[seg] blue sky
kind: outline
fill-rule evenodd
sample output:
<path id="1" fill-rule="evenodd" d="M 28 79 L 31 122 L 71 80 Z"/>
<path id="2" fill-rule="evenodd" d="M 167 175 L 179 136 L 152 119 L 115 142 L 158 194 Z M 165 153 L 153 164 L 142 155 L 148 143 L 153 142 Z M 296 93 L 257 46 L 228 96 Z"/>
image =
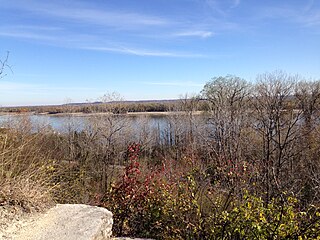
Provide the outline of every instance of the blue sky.
<path id="1" fill-rule="evenodd" d="M 320 79 L 320 0 L 273 0 L 267 1 L 237 0 L 68 0 L 0 0 L 0 58 L 3 59 L 9 50 L 9 60 L 13 73 L 7 70 L 7 77 L 0 79 L 0 106 L 58 104 L 70 101 L 76 102 L 95 101 L 106 93 L 118 92 L 127 100 L 178 98 L 185 93 L 198 93 L 206 82 L 215 76 L 233 74 L 251 81 L 255 80 L 257 74 L 280 69 L 293 74 L 297 73 L 307 78 Z"/>

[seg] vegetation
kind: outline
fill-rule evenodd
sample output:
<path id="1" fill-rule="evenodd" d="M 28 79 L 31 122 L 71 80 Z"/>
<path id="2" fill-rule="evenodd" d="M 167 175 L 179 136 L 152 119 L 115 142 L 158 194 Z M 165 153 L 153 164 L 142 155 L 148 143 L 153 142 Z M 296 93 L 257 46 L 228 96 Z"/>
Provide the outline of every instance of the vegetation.
<path id="1" fill-rule="evenodd" d="M 91 113 L 103 113 L 124 114 L 132 112 L 162 112 L 177 111 L 181 111 L 181 100 L 161 100 L 139 101 L 116 101 L 112 99 L 107 102 L 83 103 L 79 103 L 59 105 L 45 106 L 35 106 L 13 107 L 4 107 L 0 108 L 0 112 L 15 113 L 28 113 L 30 112 L 38 114 L 43 113 L 53 114 L 66 113 L 82 113 L 86 114 Z M 205 110 L 205 103 L 199 105 L 197 111 Z"/>
<path id="2" fill-rule="evenodd" d="M 126 117 L 119 115 L 91 116 L 85 128 L 79 132 L 75 123 L 67 125 L 67 132 L 57 133 L 45 127 L 33 129 L 27 115 L 16 125 L 10 125 L 0 133 L 0 205 L 18 205 L 28 210 L 56 202 L 65 203 L 83 203 L 106 207 L 114 213 L 114 235 L 144 237 L 159 239 L 320 239 L 320 153 L 319 115 L 320 99 L 320 82 L 303 79 L 280 71 L 259 75 L 256 82 L 252 84 L 235 76 L 217 77 L 208 82 L 198 98 L 184 98 L 172 108 L 183 110 L 187 114 L 167 116 L 166 126 L 162 129 L 146 124 L 148 117 L 141 117 L 134 127 L 130 126 Z M 202 107 L 208 111 L 200 116 L 194 113 Z"/>

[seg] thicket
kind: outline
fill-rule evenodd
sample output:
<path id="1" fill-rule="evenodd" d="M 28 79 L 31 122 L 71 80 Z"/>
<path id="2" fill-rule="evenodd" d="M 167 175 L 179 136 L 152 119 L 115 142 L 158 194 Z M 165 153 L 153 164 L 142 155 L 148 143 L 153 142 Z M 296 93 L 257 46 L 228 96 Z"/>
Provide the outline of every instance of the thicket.
<path id="1" fill-rule="evenodd" d="M 46 128 L 36 131 L 26 119 L 25 123 L 7 127 L 1 134 L 0 171 L 1 205 L 16 204 L 23 206 L 37 206 L 37 202 L 85 203 L 106 207 L 114 213 L 114 235 L 144 237 L 159 239 L 320 239 L 320 168 L 320 127 L 319 123 L 320 81 L 307 80 L 278 71 L 258 76 L 256 83 L 252 84 L 236 76 L 216 77 L 205 85 L 200 97 L 181 100 L 179 107 L 185 111 L 185 115 L 169 115 L 162 130 L 147 123 L 150 119 L 142 117 L 132 127 L 126 117 L 115 115 L 100 116 L 89 118 L 85 129 L 78 131 L 75 123 L 68 123 L 65 133 L 57 133 Z M 200 99 L 206 99 L 206 113 L 200 116 L 194 113 L 200 103 Z"/>

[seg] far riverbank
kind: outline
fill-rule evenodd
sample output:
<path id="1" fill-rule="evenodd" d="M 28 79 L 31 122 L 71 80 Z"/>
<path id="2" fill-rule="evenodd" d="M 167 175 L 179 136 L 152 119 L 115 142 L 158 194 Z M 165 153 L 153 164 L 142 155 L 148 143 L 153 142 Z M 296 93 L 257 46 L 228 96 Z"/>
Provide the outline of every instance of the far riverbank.
<path id="1" fill-rule="evenodd" d="M 131 112 L 120 114 L 116 114 L 108 112 L 87 113 L 83 112 L 69 113 L 54 113 L 46 112 L 42 113 L 30 112 L 24 112 L 20 113 L 14 112 L 0 112 L 0 116 L 6 116 L 4 115 L 15 116 L 22 116 L 27 115 L 25 116 L 31 115 L 48 116 L 52 116 L 71 117 L 69 116 L 76 117 L 87 117 L 104 116 L 108 116 L 112 115 L 117 116 L 115 115 L 126 116 L 161 116 L 182 115 L 188 115 L 192 112 L 180 111 L 171 111 L 169 112 Z M 200 115 L 206 113 L 203 111 L 193 111 L 192 114 L 195 115 Z"/>

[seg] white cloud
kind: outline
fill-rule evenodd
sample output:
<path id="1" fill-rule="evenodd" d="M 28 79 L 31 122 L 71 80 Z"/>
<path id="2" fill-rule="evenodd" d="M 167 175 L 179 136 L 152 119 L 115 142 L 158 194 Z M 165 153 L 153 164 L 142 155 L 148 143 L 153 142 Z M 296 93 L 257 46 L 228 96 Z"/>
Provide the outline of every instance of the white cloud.
<path id="1" fill-rule="evenodd" d="M 189 39 L 198 38 L 206 39 L 224 31 L 232 31 L 237 30 L 238 26 L 233 23 L 215 18 L 204 21 L 202 17 L 193 22 L 187 17 L 174 22 L 175 16 L 167 17 L 162 17 L 144 14 L 134 11 L 122 11 L 104 7 L 98 8 L 88 1 L 84 6 L 84 1 L 72 1 L 64 2 L 60 0 L 54 1 L 48 1 L 30 0 L 27 2 L 22 0 L 0 1 L 0 10 L 7 9 L 11 10 L 14 9 L 23 12 L 25 16 L 31 15 L 39 23 L 32 25 L 23 25 L 22 23 L 15 25 L 0 26 L 0 36 L 24 39 L 29 41 L 33 40 L 39 43 L 58 47 L 110 52 L 140 56 L 168 57 L 191 58 L 198 58 L 207 57 L 205 54 L 189 52 L 188 48 L 194 46 L 188 43 Z M 166 40 L 172 38 L 186 38 L 185 45 L 183 52 L 174 49 L 168 40 Z M 213 5 L 216 1 L 212 0 L 206 0 Z M 142 43 L 144 43 L 143 48 L 135 47 Z M 214 33 L 206 29 L 214 29 Z M 150 41 L 151 36 L 156 41 Z M 153 46 L 161 46 L 156 48 Z"/>
<path id="2" fill-rule="evenodd" d="M 314 11 L 314 12 L 299 17 L 298 20 L 299 21 L 307 26 L 311 27 L 316 26 L 320 26 L 320 11 Z"/>
<path id="3" fill-rule="evenodd" d="M 46 32 L 48 31 L 42 31 L 40 26 L 39 28 L 33 27 L 36 31 L 26 28 L 20 27 L 16 28 L 15 26 L 10 27 L 6 27 L 0 28 L 0 36 L 26 39 L 39 41 L 43 43 L 61 47 L 73 48 L 77 49 L 97 51 L 106 52 L 110 52 L 133 55 L 140 56 L 168 57 L 195 58 L 206 57 L 202 54 L 184 53 L 166 51 L 139 49 L 138 48 L 121 46 L 121 44 L 104 40 L 102 36 L 95 36 L 82 34 L 82 35 L 61 32 L 58 28 L 54 31 Z M 203 37 L 211 34 L 208 32 L 191 32 L 187 33 L 181 33 L 185 36 L 190 35 L 203 35 Z"/>
<path id="4" fill-rule="evenodd" d="M 205 2 L 206 6 L 210 8 L 212 10 L 218 13 L 223 16 L 225 16 L 226 13 L 225 12 L 221 7 L 219 1 L 215 0 L 205 0 Z"/>
<path id="5" fill-rule="evenodd" d="M 257 18 L 260 19 L 283 19 L 291 22 L 296 23 L 303 27 L 316 27 L 320 25 L 320 9 L 315 7 L 313 7 L 313 1 L 309 2 L 308 2 L 304 5 L 295 6 L 289 5 L 276 6 L 264 7 L 264 8 L 257 11 Z"/>
<path id="6" fill-rule="evenodd" d="M 213 36 L 213 33 L 209 31 L 194 30 L 196 31 L 191 31 L 179 32 L 175 34 L 174 35 L 174 36 L 183 37 L 196 37 L 207 38 Z"/>
<path id="7" fill-rule="evenodd" d="M 238 7 L 241 3 L 241 0 L 206 0 L 204 1 L 207 7 L 208 7 L 216 13 L 224 17 L 227 17 L 229 14 L 230 9 Z"/>
<path id="8" fill-rule="evenodd" d="M 3 31 L 1 29 L 0 34 L 0 36 L 8 37 L 19 38 L 27 39 L 38 40 L 42 40 L 51 41 L 58 40 L 54 37 L 49 36 L 42 34 L 36 33 L 24 31 L 13 31 L 15 30 Z"/>
<path id="9" fill-rule="evenodd" d="M 12 82 L 5 81 L 1 81 L 0 84 L 0 91 L 8 91 L 23 90 L 27 90 L 32 88 L 36 86 L 34 85 L 22 83 Z"/>
<path id="10" fill-rule="evenodd" d="M 44 85 L 29 83 L 13 82 L 5 81 L 1 81 L 0 84 L 0 92 L 3 91 L 23 91 L 28 92 L 26 91 L 40 92 L 59 91 L 97 91 L 101 90 L 100 88 L 82 87 L 56 87 L 52 86 Z"/>
<path id="11" fill-rule="evenodd" d="M 99 25 L 119 28 L 122 29 L 139 27 L 148 26 L 159 26 L 169 24 L 168 20 L 157 16 L 152 16 L 144 14 L 133 12 L 106 10 L 98 9 L 88 5 L 77 5 L 74 3 L 71 5 L 50 1 L 32 1 L 24 2 L 26 1 L 13 0 L 12 2 L 6 3 L 3 7 L 21 9 L 21 10 L 44 16 L 47 18 L 52 17 L 62 19 L 60 18 L 78 23 L 82 23 Z"/>
<path id="12" fill-rule="evenodd" d="M 184 82 L 176 82 L 172 81 L 174 82 L 142 82 L 142 84 L 149 85 L 154 85 L 165 86 L 169 86 L 186 87 L 203 87 L 204 85 L 205 84 L 201 84 L 188 81 Z"/>
<path id="13" fill-rule="evenodd" d="M 106 52 L 115 52 L 125 54 L 140 56 L 145 56 L 164 57 L 172 57 L 191 58 L 200 58 L 205 57 L 204 55 L 200 54 L 180 53 L 175 52 L 157 51 L 143 49 L 139 49 L 123 47 L 115 48 L 117 47 L 82 47 L 82 49 L 88 50 L 92 50 Z"/>
<path id="14" fill-rule="evenodd" d="M 233 2 L 233 6 L 232 7 L 234 8 L 239 6 L 241 2 L 241 0 L 234 0 Z"/>

